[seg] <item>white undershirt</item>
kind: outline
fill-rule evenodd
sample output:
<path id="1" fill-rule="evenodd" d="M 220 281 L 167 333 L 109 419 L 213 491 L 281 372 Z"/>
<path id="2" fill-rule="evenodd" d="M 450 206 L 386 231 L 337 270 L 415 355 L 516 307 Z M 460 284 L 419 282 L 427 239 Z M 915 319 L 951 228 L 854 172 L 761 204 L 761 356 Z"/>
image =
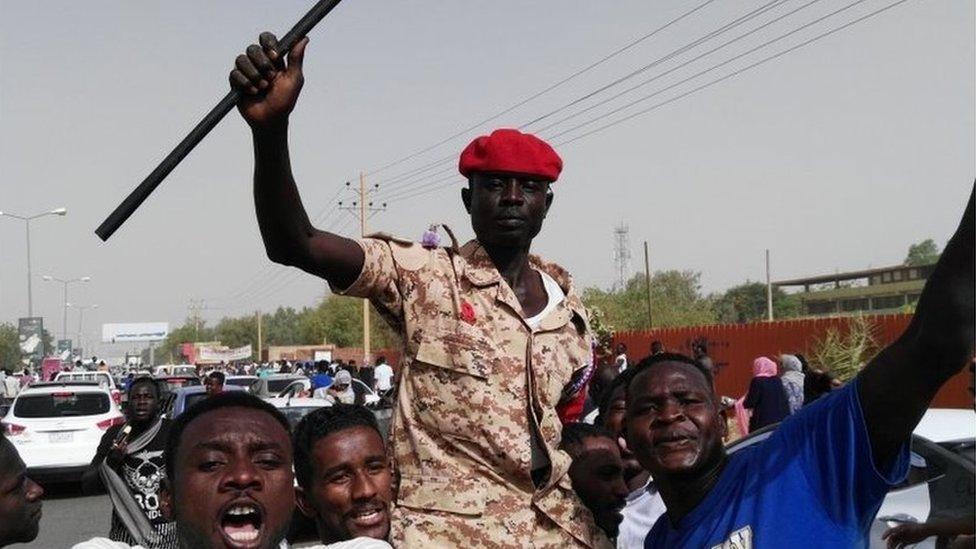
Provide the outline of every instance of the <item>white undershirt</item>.
<path id="1" fill-rule="evenodd" d="M 536 329 L 544 318 L 561 303 L 565 300 L 565 294 L 557 282 L 548 274 L 542 271 L 537 271 L 541 276 L 547 296 L 547 304 L 540 312 L 526 319 L 526 323 L 534 330 Z"/>
<path id="2" fill-rule="evenodd" d="M 617 539 L 617 549 L 642 549 L 648 533 L 655 523 L 666 511 L 663 499 L 650 479 L 646 485 L 628 495 L 626 505 L 622 511 L 623 519 L 619 527 L 619 533 Z"/>
<path id="3" fill-rule="evenodd" d="M 526 322 L 533 331 L 537 329 L 542 320 L 560 304 L 565 300 L 565 294 L 558 284 L 551 276 L 546 273 L 541 271 L 537 271 L 541 276 L 547 296 L 547 304 L 538 314 L 526 319 Z M 531 461 L 533 470 L 539 469 L 548 466 L 550 463 L 545 451 L 542 446 L 539 434 L 534 428 L 530 439 L 531 449 Z M 527 411 L 531 414 L 531 410 Z"/>

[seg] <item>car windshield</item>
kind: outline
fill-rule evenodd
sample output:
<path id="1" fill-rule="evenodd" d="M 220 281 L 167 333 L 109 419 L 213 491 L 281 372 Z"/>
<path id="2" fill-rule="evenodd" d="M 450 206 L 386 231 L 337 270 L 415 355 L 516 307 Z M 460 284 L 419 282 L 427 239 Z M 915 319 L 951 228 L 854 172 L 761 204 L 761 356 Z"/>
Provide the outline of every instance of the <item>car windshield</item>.
<path id="1" fill-rule="evenodd" d="M 289 385 L 297 380 L 299 378 L 283 378 L 279 379 L 271 379 L 267 380 L 268 391 L 272 393 L 278 393 L 283 390 Z"/>
<path id="2" fill-rule="evenodd" d="M 316 407 L 283 407 L 278 410 L 283 413 L 287 419 L 293 430 L 302 418 L 309 413 L 317 409 Z"/>
<path id="3" fill-rule="evenodd" d="M 207 394 L 203 392 L 199 393 L 187 394 L 185 398 L 184 407 L 184 411 L 188 409 L 195 404 L 203 400 L 207 397 Z"/>
<path id="4" fill-rule="evenodd" d="M 110 388 L 110 379 L 107 374 L 91 373 L 61 373 L 56 378 L 57 381 L 93 381 L 98 382 L 100 388 Z"/>
<path id="5" fill-rule="evenodd" d="M 242 387 L 248 387 L 258 380 L 255 378 L 233 378 L 231 379 L 226 379 L 225 382 L 226 385 L 230 385 Z"/>
<path id="6" fill-rule="evenodd" d="M 167 386 L 168 390 L 172 390 L 183 387 L 194 386 L 201 384 L 199 379 L 193 378 L 166 378 L 164 380 Z"/>
<path id="7" fill-rule="evenodd" d="M 49 394 L 23 395 L 16 400 L 14 407 L 14 415 L 23 418 L 39 418 L 87 416 L 107 413 L 110 409 L 109 397 L 103 393 L 66 391 Z"/>

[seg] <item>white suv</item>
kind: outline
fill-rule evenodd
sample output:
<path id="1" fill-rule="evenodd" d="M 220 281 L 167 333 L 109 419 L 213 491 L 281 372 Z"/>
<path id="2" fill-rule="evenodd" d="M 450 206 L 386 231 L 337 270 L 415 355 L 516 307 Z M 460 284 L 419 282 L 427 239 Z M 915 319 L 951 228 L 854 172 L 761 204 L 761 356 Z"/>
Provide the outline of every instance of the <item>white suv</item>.
<path id="1" fill-rule="evenodd" d="M 114 377 L 109 372 L 99 371 L 69 371 L 67 372 L 59 372 L 54 379 L 55 382 L 64 383 L 87 382 L 96 382 L 101 387 L 109 390 L 113 401 L 120 406 L 122 393 L 116 384 Z"/>
<path id="2" fill-rule="evenodd" d="M 106 429 L 125 421 L 109 390 L 101 387 L 97 382 L 51 382 L 33 384 L 22 391 L 16 398 L 7 414 L 0 422 L 8 438 L 15 446 L 33 478 L 52 480 L 78 480 L 89 464 Z"/>

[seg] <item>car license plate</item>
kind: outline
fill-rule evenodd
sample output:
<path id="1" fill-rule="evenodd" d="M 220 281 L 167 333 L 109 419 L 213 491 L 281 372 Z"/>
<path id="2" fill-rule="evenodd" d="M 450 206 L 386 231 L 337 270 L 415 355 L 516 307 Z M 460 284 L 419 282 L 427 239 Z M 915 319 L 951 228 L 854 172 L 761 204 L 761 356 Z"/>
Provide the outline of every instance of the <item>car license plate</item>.
<path id="1" fill-rule="evenodd" d="M 67 432 L 55 432 L 49 433 L 49 442 L 54 443 L 68 443 L 73 441 L 73 433 L 69 431 Z"/>

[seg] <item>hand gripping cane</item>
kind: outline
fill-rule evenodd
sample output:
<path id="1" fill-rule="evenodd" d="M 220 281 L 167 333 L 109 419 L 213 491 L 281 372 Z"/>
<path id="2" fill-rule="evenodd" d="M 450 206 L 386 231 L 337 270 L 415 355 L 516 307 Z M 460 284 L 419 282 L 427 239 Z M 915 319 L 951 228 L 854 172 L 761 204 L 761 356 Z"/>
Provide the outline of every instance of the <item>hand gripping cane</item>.
<path id="1" fill-rule="evenodd" d="M 165 178 L 223 118 L 228 113 L 235 107 L 241 95 L 238 90 L 232 89 L 188 134 L 94 231 L 103 241 L 107 241 L 118 228 L 122 225 L 162 182 Z M 294 26 L 278 43 L 277 53 L 283 57 L 294 45 L 299 40 L 311 31 L 342 0 L 319 0 Z"/>

